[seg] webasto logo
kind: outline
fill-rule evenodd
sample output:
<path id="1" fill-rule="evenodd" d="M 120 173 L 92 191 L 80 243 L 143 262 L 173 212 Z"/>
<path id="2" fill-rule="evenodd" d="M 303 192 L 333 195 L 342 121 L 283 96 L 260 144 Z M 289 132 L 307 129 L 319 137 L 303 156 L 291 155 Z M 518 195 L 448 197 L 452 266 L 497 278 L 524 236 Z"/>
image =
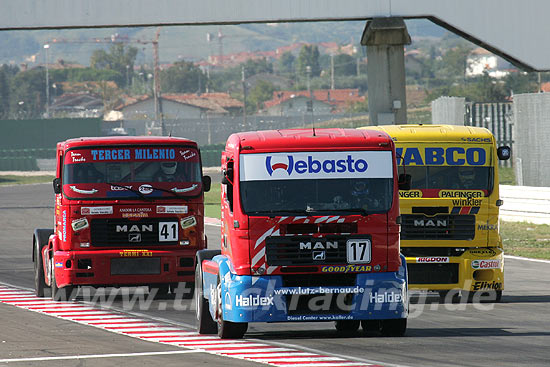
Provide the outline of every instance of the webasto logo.
<path id="1" fill-rule="evenodd" d="M 309 154 L 305 160 L 295 160 L 292 155 L 288 155 L 286 164 L 281 162 L 272 163 L 272 156 L 267 156 L 265 161 L 266 169 L 270 176 L 272 175 L 274 171 L 280 169 L 286 171 L 290 176 L 294 171 L 296 174 L 315 173 L 323 173 L 364 172 L 368 169 L 368 163 L 363 159 L 354 159 L 351 155 L 347 155 L 346 159 L 338 159 L 340 160 L 329 159 L 321 160 L 315 159 Z"/>

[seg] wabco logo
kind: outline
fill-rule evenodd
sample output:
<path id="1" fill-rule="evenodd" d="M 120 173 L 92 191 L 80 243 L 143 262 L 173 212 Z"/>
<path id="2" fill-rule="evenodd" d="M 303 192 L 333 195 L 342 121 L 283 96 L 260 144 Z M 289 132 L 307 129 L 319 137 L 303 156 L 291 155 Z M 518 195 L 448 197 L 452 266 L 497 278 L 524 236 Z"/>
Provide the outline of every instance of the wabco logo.
<path id="1" fill-rule="evenodd" d="M 415 219 L 413 223 L 414 227 L 447 227 L 447 220 L 443 220 L 437 219 L 438 220 L 426 219 L 428 220 L 422 219 L 418 219 L 420 220 Z"/>
<path id="2" fill-rule="evenodd" d="M 300 250 L 317 250 L 334 249 L 338 249 L 338 242 L 336 241 L 326 241 L 326 243 L 323 243 L 318 241 L 313 244 L 311 243 L 313 242 L 300 242 L 299 246 Z"/>
<path id="3" fill-rule="evenodd" d="M 272 156 L 267 156 L 265 162 L 267 171 L 271 177 L 275 170 L 280 169 L 287 171 L 288 175 L 291 175 L 293 171 L 297 174 L 314 173 L 332 173 L 357 172 L 361 173 L 366 171 L 368 168 L 368 163 L 363 159 L 354 159 L 349 153 L 345 159 L 331 159 L 319 160 L 310 155 L 308 155 L 306 160 L 296 160 L 295 162 L 293 155 L 287 155 L 287 162 L 272 162 Z"/>
<path id="4" fill-rule="evenodd" d="M 153 232 L 153 225 L 146 225 L 144 224 L 140 226 L 138 225 L 133 225 L 129 227 L 127 226 L 129 225 L 116 225 L 116 231 L 117 233 L 136 232 Z"/>

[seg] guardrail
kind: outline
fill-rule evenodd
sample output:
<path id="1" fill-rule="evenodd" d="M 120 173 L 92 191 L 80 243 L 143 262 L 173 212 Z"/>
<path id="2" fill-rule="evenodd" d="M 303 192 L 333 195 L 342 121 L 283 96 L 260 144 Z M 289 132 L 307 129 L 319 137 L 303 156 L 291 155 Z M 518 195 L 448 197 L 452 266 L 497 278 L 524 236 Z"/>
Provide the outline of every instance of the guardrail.
<path id="1" fill-rule="evenodd" d="M 500 219 L 504 221 L 527 222 L 538 224 L 550 224 L 550 188 L 542 187 L 500 185 L 500 197 L 504 203 L 500 210 Z"/>

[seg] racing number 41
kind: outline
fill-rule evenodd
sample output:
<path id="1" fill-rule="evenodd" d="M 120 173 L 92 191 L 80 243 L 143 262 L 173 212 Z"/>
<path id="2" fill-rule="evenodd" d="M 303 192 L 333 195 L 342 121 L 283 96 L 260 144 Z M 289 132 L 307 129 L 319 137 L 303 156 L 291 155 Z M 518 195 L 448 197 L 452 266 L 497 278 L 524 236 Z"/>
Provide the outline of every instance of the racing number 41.
<path id="1" fill-rule="evenodd" d="M 370 239 L 351 239 L 346 242 L 347 248 L 347 260 L 349 264 L 358 263 L 369 263 L 371 260 L 371 243 Z"/>
<path id="2" fill-rule="evenodd" d="M 159 242 L 177 241 L 178 237 L 178 223 L 176 222 L 159 222 Z"/>

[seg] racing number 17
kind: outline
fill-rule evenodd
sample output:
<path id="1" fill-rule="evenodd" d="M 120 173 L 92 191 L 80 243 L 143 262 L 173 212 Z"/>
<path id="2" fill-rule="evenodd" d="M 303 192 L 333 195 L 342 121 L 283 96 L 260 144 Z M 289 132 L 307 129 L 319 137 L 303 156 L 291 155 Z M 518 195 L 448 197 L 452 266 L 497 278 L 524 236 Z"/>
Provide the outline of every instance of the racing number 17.
<path id="1" fill-rule="evenodd" d="M 347 260 L 349 264 L 358 263 L 369 263 L 371 259 L 371 243 L 370 239 L 351 239 L 347 241 Z"/>

